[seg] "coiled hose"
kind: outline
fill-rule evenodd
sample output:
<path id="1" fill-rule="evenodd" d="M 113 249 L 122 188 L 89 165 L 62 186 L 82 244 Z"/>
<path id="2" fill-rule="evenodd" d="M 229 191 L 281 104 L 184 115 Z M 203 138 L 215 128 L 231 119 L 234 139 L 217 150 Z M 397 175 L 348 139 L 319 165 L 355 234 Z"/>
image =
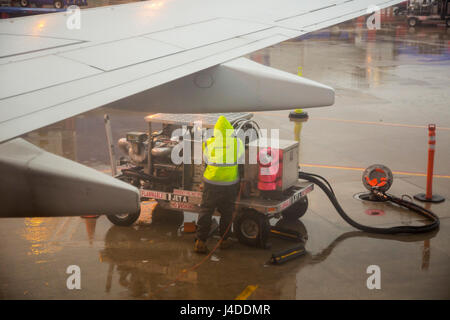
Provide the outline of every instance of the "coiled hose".
<path id="1" fill-rule="evenodd" d="M 313 183 L 323 190 L 341 217 L 349 224 L 359 230 L 370 233 L 387 234 L 414 233 L 423 233 L 438 229 L 440 224 L 439 217 L 435 215 L 432 211 L 426 209 L 410 201 L 399 198 L 392 195 L 381 192 L 375 189 L 371 192 L 377 197 L 389 201 L 406 208 L 419 214 L 431 221 L 429 224 L 421 226 L 397 226 L 385 228 L 373 227 L 362 225 L 350 218 L 342 208 L 338 201 L 332 188 L 328 181 L 323 177 L 319 175 L 305 172 L 299 171 L 298 177 Z"/>

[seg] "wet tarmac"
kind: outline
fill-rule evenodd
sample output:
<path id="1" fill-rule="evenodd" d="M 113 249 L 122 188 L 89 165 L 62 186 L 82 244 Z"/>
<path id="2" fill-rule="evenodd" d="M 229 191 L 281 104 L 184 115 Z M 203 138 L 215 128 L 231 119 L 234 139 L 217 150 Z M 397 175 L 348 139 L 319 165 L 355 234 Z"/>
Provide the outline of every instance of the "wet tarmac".
<path id="1" fill-rule="evenodd" d="M 339 217 L 321 190 L 310 193 L 308 213 L 291 227 L 301 232 L 306 242 L 307 255 L 279 266 L 267 264 L 272 253 L 296 244 L 284 240 L 271 238 L 272 249 L 249 248 L 235 241 L 233 248 L 216 251 L 211 258 L 195 270 L 189 270 L 203 258 L 192 251 L 194 235 L 181 232 L 179 228 L 183 221 L 192 221 L 196 216 L 189 213 L 157 217 L 147 212 L 134 227 L 114 227 L 103 215 L 97 219 L 74 217 L 48 218 L 2 219 L 0 226 L 0 299 L 233 299 L 237 297 L 259 299 L 450 299 L 450 201 L 429 206 L 441 219 L 441 229 L 436 233 L 413 236 L 375 236 L 356 231 Z M 436 26 L 408 29 L 402 18 L 383 17 L 381 29 L 368 31 L 360 19 L 308 35 L 300 41 L 290 41 L 249 55 L 253 60 L 293 73 L 301 72 L 304 76 L 336 88 L 336 104 L 332 107 L 306 110 L 311 118 L 301 128 L 289 120 L 287 111 L 257 113 L 254 118 L 264 128 L 280 128 L 280 137 L 287 139 L 301 138 L 301 164 L 304 170 L 324 175 L 330 180 L 343 207 L 359 222 L 376 226 L 420 224 L 422 219 L 415 215 L 388 204 L 367 203 L 354 199 L 354 194 L 364 190 L 361 181 L 362 169 L 374 163 L 383 163 L 394 171 L 395 180 L 390 192 L 397 195 L 424 192 L 427 155 L 427 125 L 435 122 L 438 128 L 433 191 L 450 200 L 450 30 Z M 43 148 L 106 172 L 109 167 L 103 123 L 103 113 L 110 113 L 115 140 L 128 131 L 147 130 L 142 114 L 100 109 L 29 134 L 26 139 Z M 66 268 L 75 264 L 81 269 L 81 290 L 68 290 Z M 372 265 L 379 265 L 381 273 L 381 289 L 367 289 L 367 268 Z M 382 214 L 373 216 L 365 213 L 372 209 L 382 210 Z M 218 239 L 212 237 L 207 245 L 212 248 Z M 273 219 L 272 224 L 286 223 Z"/>

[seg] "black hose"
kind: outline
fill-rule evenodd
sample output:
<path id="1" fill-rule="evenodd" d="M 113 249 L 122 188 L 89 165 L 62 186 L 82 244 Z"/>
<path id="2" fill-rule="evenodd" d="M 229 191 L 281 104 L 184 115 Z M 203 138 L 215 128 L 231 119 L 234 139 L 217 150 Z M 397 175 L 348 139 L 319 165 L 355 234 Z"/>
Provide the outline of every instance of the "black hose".
<path id="1" fill-rule="evenodd" d="M 399 226 L 384 228 L 380 228 L 361 225 L 349 217 L 340 205 L 330 185 L 326 179 L 318 175 L 299 171 L 299 178 L 309 181 L 317 185 L 324 191 L 339 214 L 346 222 L 357 229 L 370 233 L 387 234 L 412 233 L 423 233 L 438 229 L 440 224 L 439 217 L 432 212 L 412 202 L 374 190 L 373 193 L 378 197 L 390 201 L 417 213 L 432 221 L 430 224 L 419 226 Z M 321 178 L 325 183 L 320 180 Z"/>
<path id="2" fill-rule="evenodd" d="M 397 241 L 406 243 L 407 242 L 415 242 L 420 241 L 429 240 L 435 237 L 438 231 L 439 230 L 434 230 L 434 232 L 429 233 L 425 235 L 422 233 L 416 234 L 413 236 L 404 237 L 397 235 L 388 235 L 384 234 L 382 235 L 357 231 L 351 231 L 340 235 L 323 250 L 317 254 L 311 255 L 312 259 L 310 263 L 319 263 L 325 260 L 332 252 L 337 246 L 345 240 L 353 238 L 362 238 L 360 237 L 384 240 Z"/>

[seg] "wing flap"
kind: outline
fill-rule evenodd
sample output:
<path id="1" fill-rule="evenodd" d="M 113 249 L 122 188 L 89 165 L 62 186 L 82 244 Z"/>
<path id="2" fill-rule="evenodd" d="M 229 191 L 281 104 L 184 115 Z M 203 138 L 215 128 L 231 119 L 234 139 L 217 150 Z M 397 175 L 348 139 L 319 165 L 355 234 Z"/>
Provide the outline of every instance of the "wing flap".
<path id="1" fill-rule="evenodd" d="M 144 35 L 148 38 L 165 42 L 180 46 L 185 49 L 190 49 L 233 38 L 265 29 L 271 28 L 271 26 L 253 22 L 234 19 L 235 20 L 220 18 L 193 24 L 168 30 Z M 214 32 L 207 32 L 207 30 L 214 30 Z"/>
<path id="2" fill-rule="evenodd" d="M 110 71 L 154 59 L 166 56 L 180 51 L 179 47 L 155 40 L 143 37 L 134 37 L 136 38 L 126 39 L 70 51 L 59 54 L 59 56 L 68 58 L 105 71 Z"/>
<path id="3" fill-rule="evenodd" d="M 75 62 L 53 55 L 49 55 L 30 60 L 26 60 L 8 64 L 0 65 L 0 80 L 1 94 L 0 99 L 4 99 L 25 93 L 23 91 L 31 92 L 53 86 L 67 83 L 79 79 L 85 78 L 102 72 L 85 64 Z M 10 104 L 9 109 L 12 114 L 2 113 L 2 121 L 37 110 L 39 107 L 39 103 L 23 105 L 21 109 L 16 108 L 12 109 Z M 11 81 L 11 79 L 18 79 L 18 81 Z"/>
<path id="4" fill-rule="evenodd" d="M 373 4 L 374 0 L 364 0 L 356 1 L 350 0 L 352 1 L 343 1 L 304 13 L 278 21 L 278 25 L 288 28 L 298 28 L 305 29 L 321 22 L 325 22 L 329 20 L 334 20 L 340 17 L 345 17 L 346 20 L 351 18 L 347 17 L 358 12 L 357 16 L 365 14 L 368 7 Z"/>
<path id="5" fill-rule="evenodd" d="M 0 34 L 0 43 L 2 44 L 0 47 L 0 59 L 5 58 L 9 58 L 16 55 L 20 55 L 35 52 L 57 48 L 59 48 L 75 44 L 80 43 L 79 41 L 67 39 L 62 39 L 45 37 L 22 35 Z"/>

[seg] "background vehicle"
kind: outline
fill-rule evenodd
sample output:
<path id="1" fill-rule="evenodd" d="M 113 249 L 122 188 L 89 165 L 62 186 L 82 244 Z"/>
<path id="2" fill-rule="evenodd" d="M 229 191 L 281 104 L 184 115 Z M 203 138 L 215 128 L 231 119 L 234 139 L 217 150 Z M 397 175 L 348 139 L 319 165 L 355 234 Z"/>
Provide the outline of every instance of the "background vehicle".
<path id="1" fill-rule="evenodd" d="M 422 23 L 432 23 L 436 24 L 441 23 L 445 23 L 447 27 L 450 27 L 450 15 L 449 0 L 415 0 L 409 2 L 407 13 L 407 22 L 410 27 L 414 27 Z"/>
<path id="2" fill-rule="evenodd" d="M 393 11 L 395 15 L 401 15 L 406 13 L 408 8 L 408 1 L 404 1 L 398 4 L 394 7 Z"/>
<path id="3" fill-rule="evenodd" d="M 39 8 L 44 6 L 45 5 L 49 5 L 54 7 L 57 9 L 61 9 L 68 6 L 73 5 L 82 6 L 86 6 L 88 5 L 87 0 L 18 0 L 19 5 L 22 7 L 28 7 L 32 4 Z M 10 2 L 14 2 L 14 0 L 13 1 Z"/>

